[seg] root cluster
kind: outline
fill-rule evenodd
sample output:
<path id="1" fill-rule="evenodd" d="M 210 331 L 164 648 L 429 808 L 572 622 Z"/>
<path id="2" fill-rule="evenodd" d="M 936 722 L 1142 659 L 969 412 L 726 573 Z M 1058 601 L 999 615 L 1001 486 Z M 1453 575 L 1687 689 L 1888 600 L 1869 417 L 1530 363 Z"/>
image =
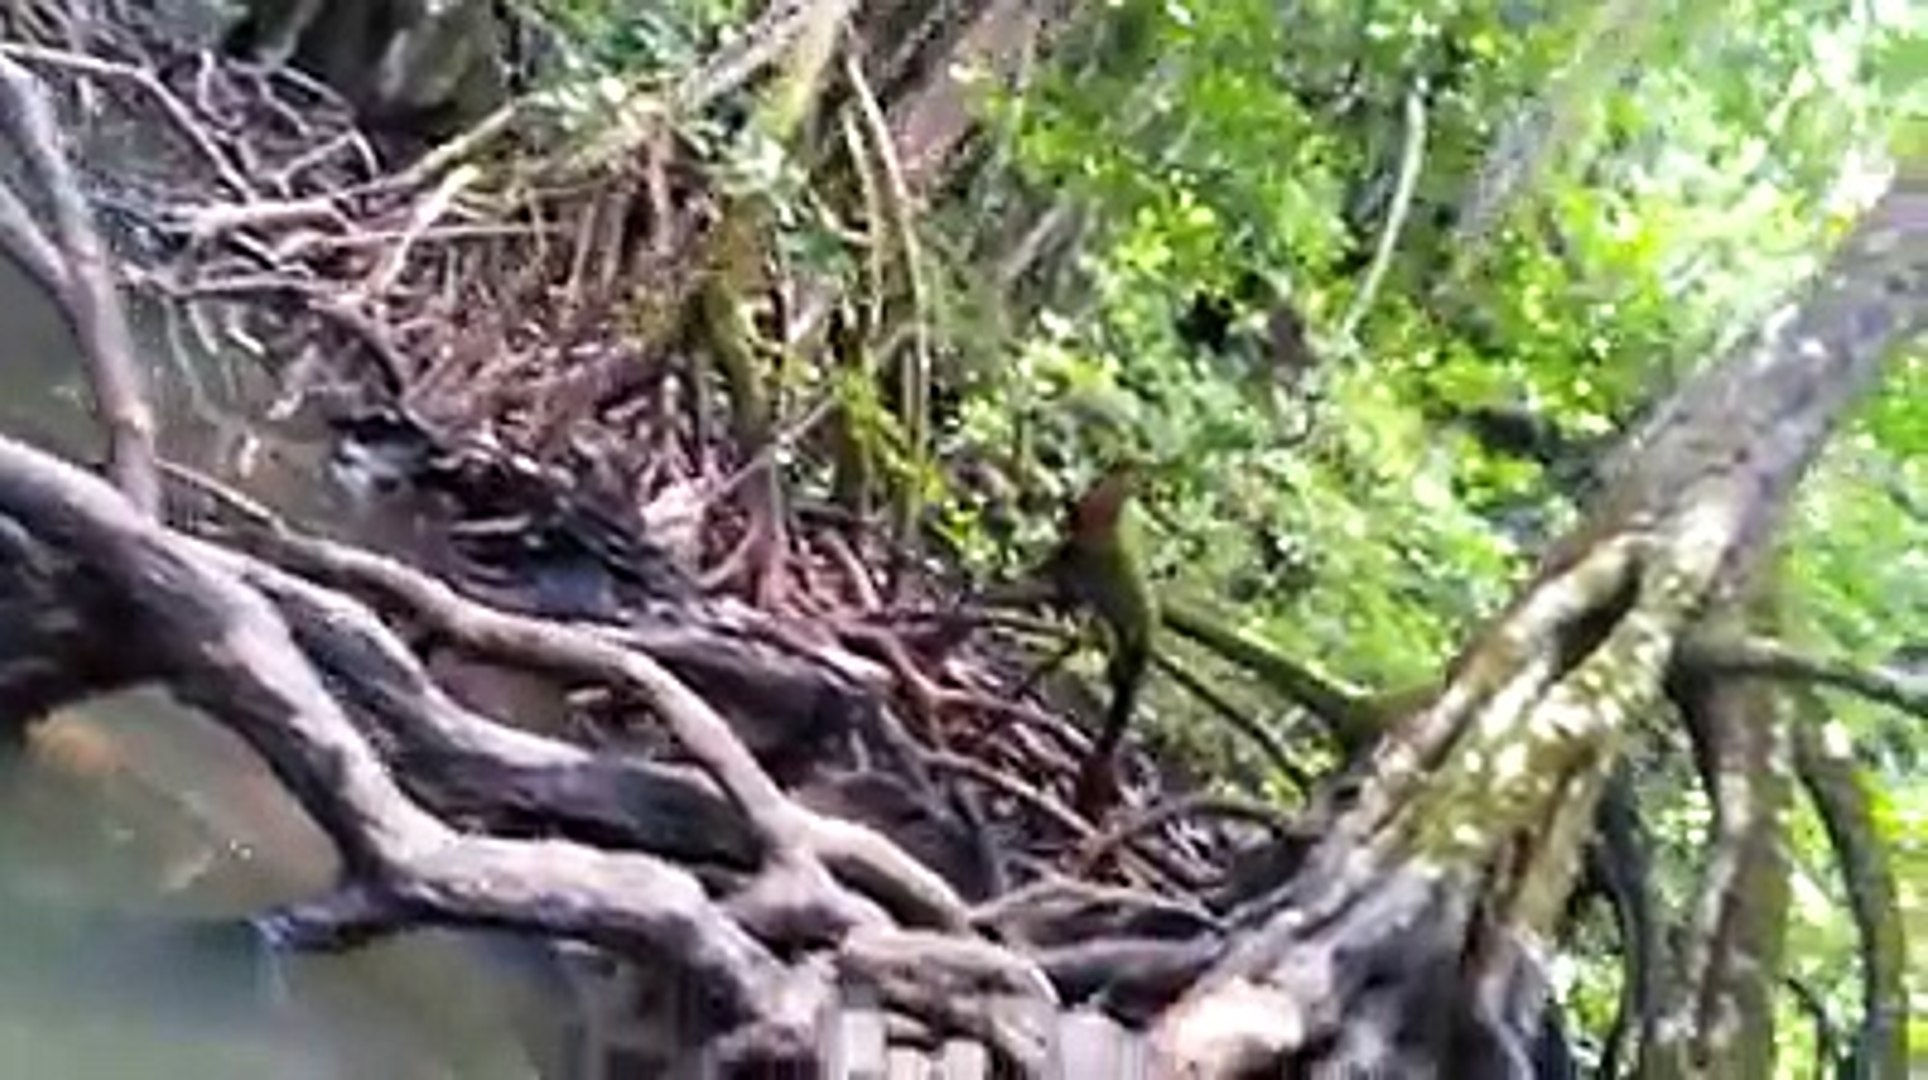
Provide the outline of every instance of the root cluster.
<path id="1" fill-rule="evenodd" d="M 1210 900 L 1237 840 L 1266 835 L 1221 800 L 1161 796 L 1143 767 L 1136 801 L 1105 821 L 1084 821 L 1062 798 L 1088 745 L 1078 723 L 1026 686 L 1023 650 L 959 606 L 960 595 L 878 523 L 825 512 L 810 501 L 806 469 L 778 467 L 826 415 L 822 397 L 775 400 L 776 431 L 748 447 L 708 366 L 696 294 L 719 213 L 667 96 L 638 90 L 601 133 L 558 132 L 555 109 L 524 101 L 404 168 L 390 171 L 330 93 L 300 77 L 182 48 L 133 24 L 91 28 L 84 52 L 17 35 L 0 50 L 24 97 L 43 92 L 67 115 L 105 99 L 98 139 L 59 195 L 84 199 L 116 242 L 117 259 L 89 262 L 64 233 L 38 245 L 61 300 L 131 291 L 159 315 L 190 389 L 213 423 L 242 423 L 202 380 L 207 356 L 257 355 L 278 392 L 261 423 L 320 421 L 331 439 L 395 466 L 387 497 L 425 507 L 432 541 L 389 553 L 319 536 L 211 478 L 151 459 L 166 496 L 145 508 L 84 470 L 0 439 L 0 605 L 21 613 L 0 643 L 0 697 L 16 730 L 58 704 L 110 688 L 159 682 L 244 737 L 341 852 L 336 890 L 260 920 L 284 946 L 335 949 L 419 923 L 514 927 L 584 942 L 668 971 L 700 1002 L 720 1061 L 755 1064 L 813 1055 L 835 1001 L 863 994 L 890 1015 L 894 1042 L 971 1037 L 1023 1072 L 1042 1070 L 1059 1009 L 1090 1001 L 1125 1019 L 1150 1016 L 1217 955 L 1225 926 Z M 540 730 L 449 692 L 426 659 L 436 650 L 544 677 L 568 693 L 570 721 Z M 797 351 L 820 339 L 829 286 L 794 268 L 745 308 L 772 338 Z M 140 371 L 123 339 L 88 343 L 98 371 Z M 157 149 L 125 164 L 107 144 L 136 127 Z M 755 473 L 775 477 L 776 500 L 739 498 Z M 117 391 L 95 378 L 104 404 L 139 402 L 139 380 Z"/>

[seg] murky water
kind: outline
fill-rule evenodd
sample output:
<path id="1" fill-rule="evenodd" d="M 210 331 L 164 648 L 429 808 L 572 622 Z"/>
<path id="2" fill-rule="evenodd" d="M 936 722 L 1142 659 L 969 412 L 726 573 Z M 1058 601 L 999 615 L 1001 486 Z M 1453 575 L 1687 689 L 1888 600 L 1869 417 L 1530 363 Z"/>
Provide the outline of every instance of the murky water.
<path id="1" fill-rule="evenodd" d="M 0 1077 L 136 1080 L 279 1078 L 365 1080 L 536 1076 L 528 1046 L 541 1044 L 555 990 L 478 937 L 423 933 L 338 957 L 271 957 L 235 916 L 325 887 L 333 865 L 328 846 L 245 747 L 222 730 L 151 689 L 88 703 L 55 717 L 32 753 L 8 753 L 0 763 Z M 164 362 L 162 329 L 145 319 L 138 332 L 153 369 L 168 454 L 228 478 L 270 504 L 312 520 L 330 501 L 312 465 L 319 448 L 255 441 L 239 418 L 252 407 L 232 396 L 248 371 Z M 0 368 L 0 431 L 66 455 L 93 456 L 98 446 L 73 345 L 57 315 L 28 280 L 0 259 L 0 310 L 6 310 L 10 350 Z"/>

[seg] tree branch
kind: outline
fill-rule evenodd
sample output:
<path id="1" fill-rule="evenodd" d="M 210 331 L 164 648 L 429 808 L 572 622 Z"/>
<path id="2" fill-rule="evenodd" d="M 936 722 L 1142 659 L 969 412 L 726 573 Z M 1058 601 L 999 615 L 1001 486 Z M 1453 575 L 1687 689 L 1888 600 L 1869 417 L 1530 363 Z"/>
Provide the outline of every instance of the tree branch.
<path id="1" fill-rule="evenodd" d="M 16 564 L 37 559 L 44 577 L 93 634 L 112 627 L 126 672 L 136 681 L 163 680 L 179 698 L 218 719 L 253 747 L 340 850 L 347 875 L 343 896 L 318 906 L 290 909 L 271 923 L 287 941 L 332 944 L 419 922 L 524 927 L 595 942 L 673 962 L 711 992 L 725 1021 L 785 1034 L 808 1027 L 827 989 L 788 969 L 707 898 L 692 875 L 648 855 L 606 854 L 564 841 L 516 841 L 458 833 L 411 800 L 392 780 L 376 752 L 337 705 L 269 602 L 230 573 L 231 559 L 142 518 L 98 479 L 10 440 L 0 438 L 0 513 L 15 526 L 4 539 Z"/>
<path id="2" fill-rule="evenodd" d="M 142 371 L 134 356 L 131 337 L 104 246 L 96 230 L 78 180 L 63 153 L 51 106 L 39 81 L 11 58 L 0 54 L 0 127 L 20 152 L 51 203 L 61 271 L 56 275 L 49 261 L 51 250 L 37 230 L 20 228 L 21 201 L 10 192 L 0 199 L 0 219 L 7 222 L 0 239 L 43 286 L 51 286 L 83 349 L 96 412 L 109 437 L 109 475 L 135 507 L 150 517 L 158 513 L 160 494 L 155 447 L 155 423 L 147 402 Z"/>
<path id="3" fill-rule="evenodd" d="M 885 838 L 862 825 L 819 816 L 800 806 L 778 787 L 711 706 L 655 661 L 603 633 L 498 611 L 462 597 L 447 586 L 396 561 L 325 541 L 283 531 L 246 533 L 240 541 L 275 562 L 313 578 L 383 597 L 476 654 L 518 665 L 534 665 L 634 691 L 649 703 L 682 745 L 719 786 L 774 858 L 796 861 L 798 871 L 810 876 L 818 859 L 844 879 L 874 894 L 914 921 L 927 925 L 961 927 L 965 920 L 965 906 L 946 882 Z M 854 911 L 845 913 L 854 923 L 865 920 Z"/>
<path id="4" fill-rule="evenodd" d="M 755 838 L 705 775 L 632 757 L 605 756 L 499 723 L 465 709 L 434 684 L 414 656 L 365 606 L 254 559 L 215 549 L 209 552 L 276 604 L 302 648 L 382 745 L 394 748 L 386 755 L 412 794 L 440 812 L 472 818 L 494 830 L 511 832 L 535 823 L 581 842 L 634 848 L 685 861 L 708 861 L 750 870 L 762 859 Z"/>
<path id="5" fill-rule="evenodd" d="M 1369 312 L 1394 256 L 1411 204 L 1425 156 L 1427 113 L 1423 87 L 1414 87 L 1406 94 L 1404 115 L 1406 131 L 1395 189 L 1374 255 L 1366 276 L 1353 298 L 1339 326 L 1338 339 L 1349 353 L 1357 350 L 1357 334 Z"/>
<path id="6" fill-rule="evenodd" d="M 1928 720 L 1928 681 L 1920 677 L 1856 667 L 1845 662 L 1805 655 L 1779 642 L 1762 638 L 1723 641 L 1709 640 L 1697 641 L 1683 652 L 1681 663 L 1719 673 L 1826 686 L 1847 691 Z"/>
<path id="7" fill-rule="evenodd" d="M 1859 938 L 1863 1013 L 1851 1051 L 1859 1075 L 1882 1077 L 1905 1075 L 1908 1052 L 1907 950 L 1894 869 L 1870 797 L 1869 782 L 1852 749 L 1813 694 L 1795 694 L 1799 716 L 1794 726 L 1795 772 L 1820 817 L 1834 852 Z"/>

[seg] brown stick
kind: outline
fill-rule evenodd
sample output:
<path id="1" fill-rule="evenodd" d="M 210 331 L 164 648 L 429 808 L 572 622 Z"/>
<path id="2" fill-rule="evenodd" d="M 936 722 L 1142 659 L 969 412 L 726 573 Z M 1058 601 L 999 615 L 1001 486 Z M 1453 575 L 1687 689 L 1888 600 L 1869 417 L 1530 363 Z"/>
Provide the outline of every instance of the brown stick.
<path id="1" fill-rule="evenodd" d="M 1109 856 L 1135 838 L 1179 819 L 1194 817 L 1219 817 L 1246 821 L 1266 828 L 1275 836 L 1284 835 L 1292 823 L 1291 815 L 1279 808 L 1238 798 L 1201 794 L 1174 799 L 1136 812 L 1106 830 L 1103 834 L 1092 836 L 1085 841 L 1074 862 L 1075 873 L 1089 874 Z"/>
<path id="2" fill-rule="evenodd" d="M 38 80 L 10 58 L 0 54 L 0 125 L 22 154 L 51 203 L 63 269 L 62 287 L 56 295 L 82 346 L 97 414 L 109 434 L 109 473 L 128 500 L 150 519 L 158 512 L 160 492 L 155 449 L 155 423 L 147 402 L 142 372 L 133 355 L 131 336 L 105 252 L 77 179 L 61 149 L 52 109 Z M 21 260 L 36 268 L 38 277 L 46 274 L 45 251 L 33 250 Z"/>

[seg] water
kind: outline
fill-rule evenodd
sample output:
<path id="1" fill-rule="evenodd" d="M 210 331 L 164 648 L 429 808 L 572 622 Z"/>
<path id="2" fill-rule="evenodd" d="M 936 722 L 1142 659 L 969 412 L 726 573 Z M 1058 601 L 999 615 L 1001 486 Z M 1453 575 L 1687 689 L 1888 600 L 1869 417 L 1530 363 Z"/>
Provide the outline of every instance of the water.
<path id="1" fill-rule="evenodd" d="M 32 750 L 0 759 L 0 1077 L 136 1080 L 509 1078 L 538 1076 L 529 1046 L 543 1047 L 561 1004 L 553 991 L 497 943 L 478 948 L 479 937 L 423 932 L 337 957 L 279 957 L 268 954 L 239 918 L 275 902 L 315 893 L 330 882 L 334 857 L 325 841 L 240 741 L 153 689 L 76 705 L 48 721 Z M 332 499 L 315 468 L 320 447 L 267 437 L 238 418 L 260 408 L 260 384 L 243 361 L 226 369 L 201 357 L 188 365 L 156 361 L 153 371 L 166 453 L 228 479 L 300 519 L 325 515 Z M 100 452 L 74 347 L 59 317 L 26 277 L 0 259 L 0 309 L 7 311 L 11 350 L 0 368 L 0 430 L 55 452 L 91 458 Z M 145 318 L 137 330 L 145 356 L 166 356 L 160 327 Z"/>

